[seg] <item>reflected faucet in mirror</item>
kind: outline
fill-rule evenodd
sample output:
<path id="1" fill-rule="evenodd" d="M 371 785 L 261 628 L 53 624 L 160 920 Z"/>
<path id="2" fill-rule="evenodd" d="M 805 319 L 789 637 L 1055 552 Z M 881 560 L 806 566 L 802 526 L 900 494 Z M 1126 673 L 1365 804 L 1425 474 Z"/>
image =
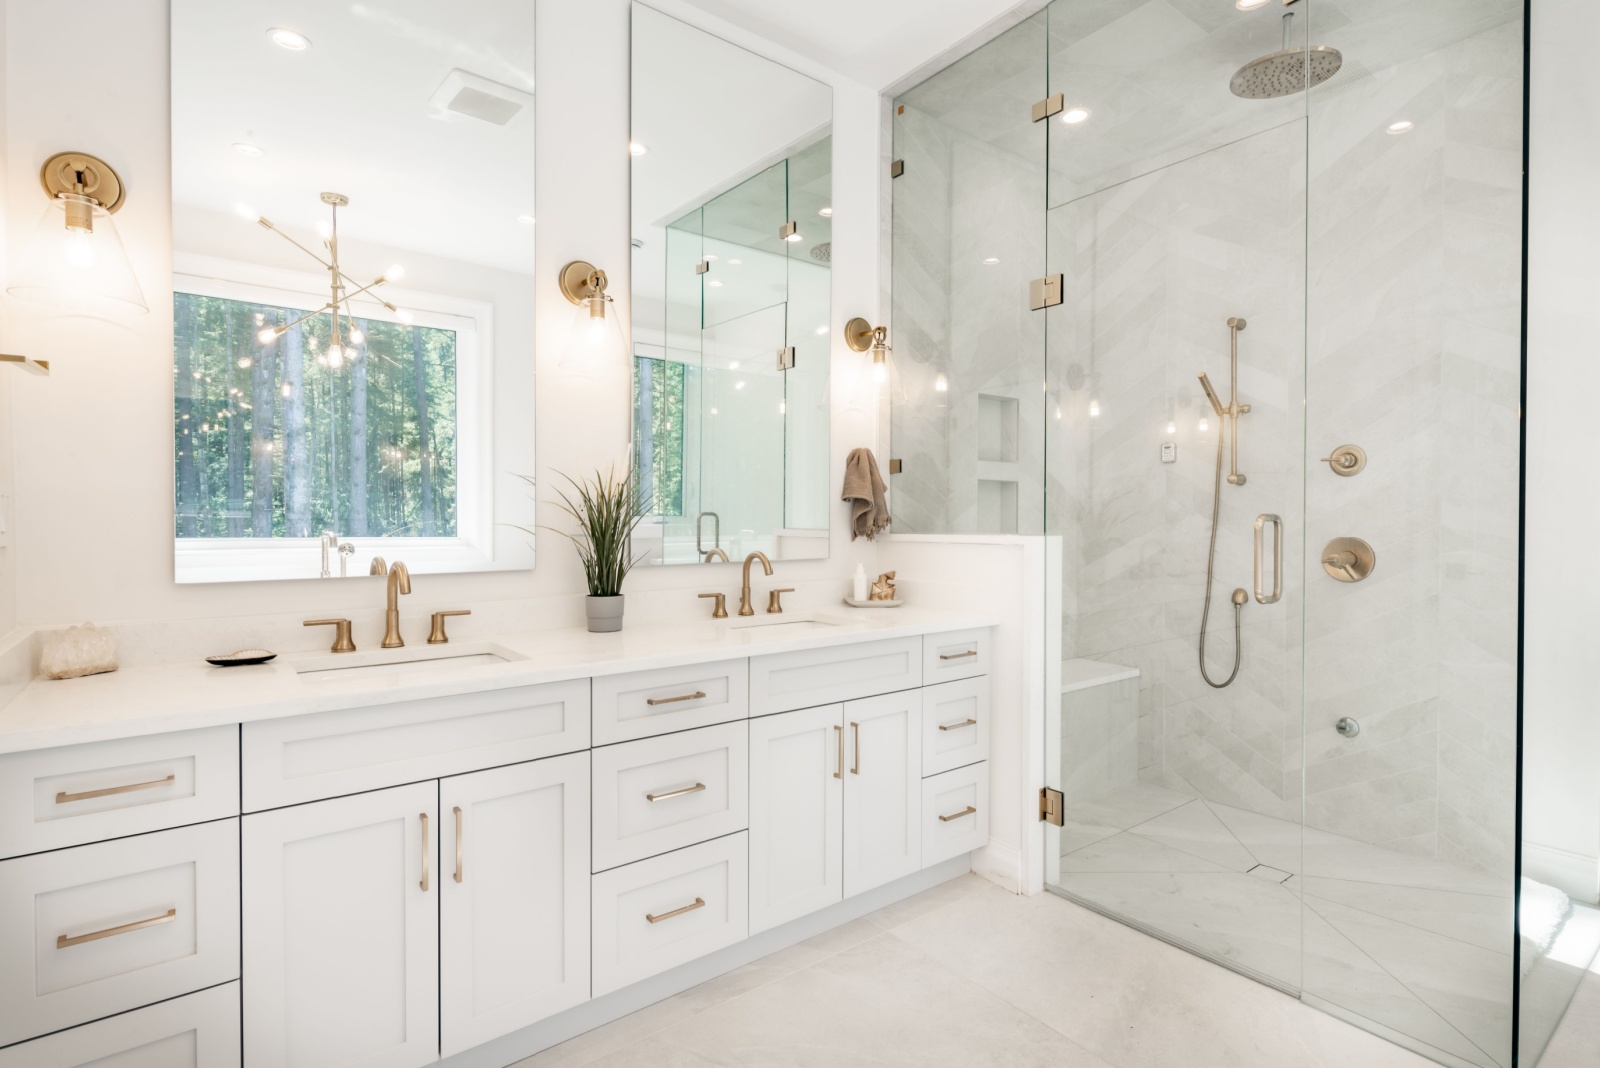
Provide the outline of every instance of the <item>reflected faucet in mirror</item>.
<path id="1" fill-rule="evenodd" d="M 718 546 L 705 551 L 703 562 L 708 563 L 712 562 L 716 559 L 720 559 L 721 562 L 731 562 L 726 552 Z"/>
<path id="2" fill-rule="evenodd" d="M 399 624 L 398 595 L 411 593 L 409 570 L 403 562 L 397 560 L 389 568 L 387 585 L 386 630 L 381 646 L 386 649 L 403 647 L 405 643 L 400 633 Z"/>
<path id="3" fill-rule="evenodd" d="M 751 565 L 753 561 L 759 559 L 767 576 L 771 576 L 773 571 L 769 558 L 763 553 L 759 551 L 753 551 L 745 559 L 743 563 L 741 596 L 740 607 L 737 614 L 742 617 L 754 615 L 751 593 L 750 576 Z"/>

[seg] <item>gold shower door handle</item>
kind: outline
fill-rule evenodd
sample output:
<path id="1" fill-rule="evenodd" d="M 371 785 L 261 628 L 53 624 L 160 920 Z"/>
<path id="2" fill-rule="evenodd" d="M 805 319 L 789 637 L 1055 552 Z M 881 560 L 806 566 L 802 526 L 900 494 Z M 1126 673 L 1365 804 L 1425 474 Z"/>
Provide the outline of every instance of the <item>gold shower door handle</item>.
<path id="1" fill-rule="evenodd" d="M 1262 514 L 1257 516 L 1254 527 L 1254 599 L 1261 604 L 1274 604 L 1281 598 L 1283 578 L 1283 522 L 1280 516 L 1273 514 Z M 1264 528 L 1269 522 L 1273 527 L 1273 587 L 1270 596 L 1264 591 L 1263 572 Z"/>

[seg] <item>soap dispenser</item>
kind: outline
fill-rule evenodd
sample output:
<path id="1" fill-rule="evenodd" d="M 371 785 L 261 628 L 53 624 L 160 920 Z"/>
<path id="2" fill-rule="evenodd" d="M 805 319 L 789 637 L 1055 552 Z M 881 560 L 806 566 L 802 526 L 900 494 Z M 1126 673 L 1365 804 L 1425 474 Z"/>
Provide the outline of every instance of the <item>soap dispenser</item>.
<path id="1" fill-rule="evenodd" d="M 853 579 L 853 601 L 864 602 L 868 599 L 869 591 L 869 580 L 864 568 L 864 564 L 858 563 Z"/>

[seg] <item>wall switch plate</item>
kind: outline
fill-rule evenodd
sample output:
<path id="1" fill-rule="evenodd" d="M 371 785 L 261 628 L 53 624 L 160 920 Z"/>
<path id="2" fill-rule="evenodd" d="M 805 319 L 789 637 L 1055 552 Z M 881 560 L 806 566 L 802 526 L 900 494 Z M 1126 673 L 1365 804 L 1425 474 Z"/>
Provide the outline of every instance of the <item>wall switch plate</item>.
<path id="1" fill-rule="evenodd" d="M 1171 441 L 1161 443 L 1160 458 L 1162 463 L 1175 463 L 1176 459 L 1176 443 Z"/>

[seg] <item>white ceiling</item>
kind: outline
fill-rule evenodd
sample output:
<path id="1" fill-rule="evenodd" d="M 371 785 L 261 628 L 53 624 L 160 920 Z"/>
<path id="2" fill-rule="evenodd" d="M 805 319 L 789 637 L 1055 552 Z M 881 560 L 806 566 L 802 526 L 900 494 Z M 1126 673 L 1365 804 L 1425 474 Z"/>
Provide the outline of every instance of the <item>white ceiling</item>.
<path id="1" fill-rule="evenodd" d="M 788 47 L 873 89 L 885 88 L 1020 4 L 1017 0 L 853 0 L 809 0 L 774 4 L 771 0 L 688 0 L 691 4 L 748 31 Z"/>
<path id="2" fill-rule="evenodd" d="M 534 119 L 532 101 L 505 126 L 440 110 L 429 101 L 453 69 L 466 71 L 526 94 L 534 93 L 534 5 L 516 0 L 478 0 L 464 5 L 429 0 L 386 0 L 382 5 L 303 0 L 173 0 L 171 13 L 173 188 L 174 207 L 226 213 L 238 228 L 239 257 L 248 259 L 253 242 L 277 240 L 231 215 L 241 201 L 276 222 L 306 232 L 329 217 L 318 196 L 323 190 L 344 193 L 351 203 L 339 213 L 340 235 L 524 274 L 533 272 L 533 227 L 516 220 L 533 211 Z M 288 27 L 310 38 L 311 48 L 296 53 L 277 46 L 267 36 L 271 27 Z M 231 147 L 240 141 L 259 147 L 263 155 L 246 157 Z M 351 265 L 361 272 L 382 270 L 387 264 Z"/>

